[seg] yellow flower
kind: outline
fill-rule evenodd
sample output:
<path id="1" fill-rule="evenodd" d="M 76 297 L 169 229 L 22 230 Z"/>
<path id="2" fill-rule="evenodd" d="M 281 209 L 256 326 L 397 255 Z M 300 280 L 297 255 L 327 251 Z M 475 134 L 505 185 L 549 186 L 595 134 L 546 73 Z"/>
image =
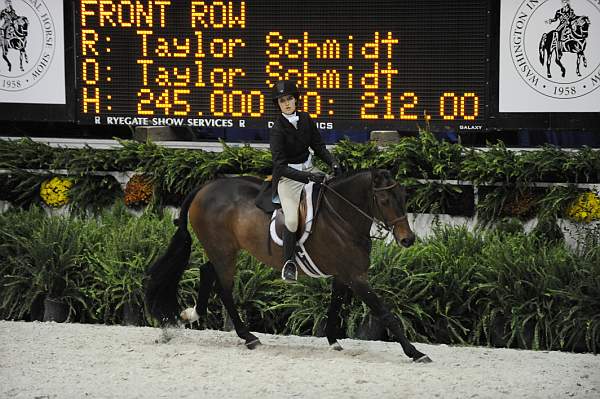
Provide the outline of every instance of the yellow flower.
<path id="1" fill-rule="evenodd" d="M 43 182 L 40 189 L 40 196 L 44 202 L 49 206 L 56 207 L 60 207 L 67 204 L 69 201 L 68 191 L 73 185 L 72 180 L 68 178 L 54 177 Z"/>
<path id="2" fill-rule="evenodd" d="M 567 210 L 567 216 L 573 220 L 579 222 L 584 222 L 588 223 L 595 220 L 600 220 L 600 200 L 597 194 L 591 191 L 583 193 L 571 204 Z"/>

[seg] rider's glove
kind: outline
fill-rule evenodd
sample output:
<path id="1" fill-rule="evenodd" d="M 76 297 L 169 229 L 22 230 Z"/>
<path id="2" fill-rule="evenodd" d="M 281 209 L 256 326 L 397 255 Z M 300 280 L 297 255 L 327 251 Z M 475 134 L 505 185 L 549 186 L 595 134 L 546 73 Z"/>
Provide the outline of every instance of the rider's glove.
<path id="1" fill-rule="evenodd" d="M 309 180 L 319 184 L 323 182 L 326 176 L 325 174 L 319 173 L 309 173 L 308 178 Z"/>

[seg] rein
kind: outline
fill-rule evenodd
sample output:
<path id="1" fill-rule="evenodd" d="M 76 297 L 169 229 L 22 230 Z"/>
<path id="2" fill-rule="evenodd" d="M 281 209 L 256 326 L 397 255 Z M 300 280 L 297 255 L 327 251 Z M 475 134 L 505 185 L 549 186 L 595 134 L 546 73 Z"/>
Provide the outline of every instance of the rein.
<path id="1" fill-rule="evenodd" d="M 393 230 L 397 223 L 407 218 L 406 214 L 396 218 L 390 222 L 381 221 L 369 215 L 330 186 L 326 184 L 320 185 L 325 188 L 349 205 L 360 214 L 376 225 L 379 231 L 385 230 L 393 234 Z M 373 200 L 381 215 L 381 212 L 379 206 L 375 200 L 375 193 L 392 189 L 399 184 L 395 181 L 392 185 L 376 188 L 372 186 L 373 196 Z M 330 211 L 340 220 L 345 224 L 349 225 L 348 221 L 343 218 L 335 209 L 326 196 L 323 195 L 323 198 Z M 381 239 L 382 237 L 368 235 L 371 238 Z"/>

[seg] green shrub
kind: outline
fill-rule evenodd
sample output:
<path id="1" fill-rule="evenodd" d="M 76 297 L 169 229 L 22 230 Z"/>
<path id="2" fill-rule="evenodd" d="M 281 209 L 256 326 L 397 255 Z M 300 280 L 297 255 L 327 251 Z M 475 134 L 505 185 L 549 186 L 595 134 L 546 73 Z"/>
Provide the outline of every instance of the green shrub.
<path id="1" fill-rule="evenodd" d="M 504 228 L 499 224 L 496 229 L 479 229 L 472 232 L 463 227 L 435 227 L 432 235 L 408 248 L 377 241 L 372 248 L 369 280 L 374 290 L 400 320 L 409 339 L 437 343 L 484 345 L 537 349 L 600 352 L 600 254 L 598 224 L 577 231 L 578 246 L 574 251 L 561 240 L 549 240 L 538 232 L 524 233 L 521 225 Z M 60 298 L 70 306 L 69 321 L 121 323 L 125 304 L 132 304 L 143 313 L 142 291 L 144 272 L 157 255 L 163 251 L 175 230 L 170 213 L 159 214 L 147 211 L 136 217 L 121 203 L 93 218 L 50 216 L 36 206 L 26 211 L 15 209 L 0 214 L 0 317 L 6 319 L 39 319 L 34 309 L 45 296 Z M 278 274 L 243 252 L 238 260 L 234 288 L 234 297 L 240 314 L 254 331 L 323 335 L 330 301 L 330 280 L 303 278 L 295 285 L 283 284 Z M 199 268 L 208 259 L 195 239 L 189 269 L 185 271 L 180 285 L 179 298 L 181 309 L 193 305 L 197 294 Z M 366 305 L 355 299 L 341 310 L 345 317 L 344 330 L 347 337 L 358 337 L 363 326 L 377 322 Z M 224 311 L 214 291 L 209 299 L 207 328 L 222 328 Z M 147 318 L 144 323 L 152 325 L 153 321 Z"/>
<path id="2" fill-rule="evenodd" d="M 110 212 L 105 212 L 99 221 L 90 219 L 88 229 L 95 230 L 98 238 L 90 248 L 84 253 L 84 258 L 89 266 L 94 282 L 87 292 L 94 301 L 94 317 L 106 323 L 121 323 L 123 306 L 130 306 L 142 315 L 144 306 L 143 297 L 143 289 L 145 270 L 160 253 L 164 244 L 168 242 L 176 229 L 171 221 L 172 217 L 168 215 L 161 218 L 150 212 L 145 212 L 139 218 L 123 212 L 123 205 L 118 205 Z"/>
<path id="3" fill-rule="evenodd" d="M 25 218 L 23 222 L 15 221 L 17 227 L 4 224 L 0 232 L 3 239 L 2 251 L 6 261 L 3 273 L 3 286 L 2 313 L 5 318 L 22 319 L 30 312 L 33 304 L 46 297 L 65 302 L 69 307 L 68 319 L 73 320 L 83 313 L 87 305 L 82 289 L 89 285 L 89 272 L 81 258 L 88 244 L 84 239 L 84 223 L 79 218 L 55 216 L 43 217 L 41 211 L 35 210 L 31 212 L 23 212 L 19 215 Z M 8 221 L 13 216 L 9 212 Z"/>

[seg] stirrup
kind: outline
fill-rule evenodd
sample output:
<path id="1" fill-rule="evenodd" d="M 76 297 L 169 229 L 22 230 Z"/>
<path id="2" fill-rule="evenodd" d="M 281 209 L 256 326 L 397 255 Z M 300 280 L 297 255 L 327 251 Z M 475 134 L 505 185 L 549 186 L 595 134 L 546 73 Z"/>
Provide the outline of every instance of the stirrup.
<path id="1" fill-rule="evenodd" d="M 298 275 L 297 267 L 294 261 L 293 260 L 289 260 L 287 261 L 286 261 L 282 269 L 281 276 L 281 278 L 285 281 L 297 281 Z"/>

